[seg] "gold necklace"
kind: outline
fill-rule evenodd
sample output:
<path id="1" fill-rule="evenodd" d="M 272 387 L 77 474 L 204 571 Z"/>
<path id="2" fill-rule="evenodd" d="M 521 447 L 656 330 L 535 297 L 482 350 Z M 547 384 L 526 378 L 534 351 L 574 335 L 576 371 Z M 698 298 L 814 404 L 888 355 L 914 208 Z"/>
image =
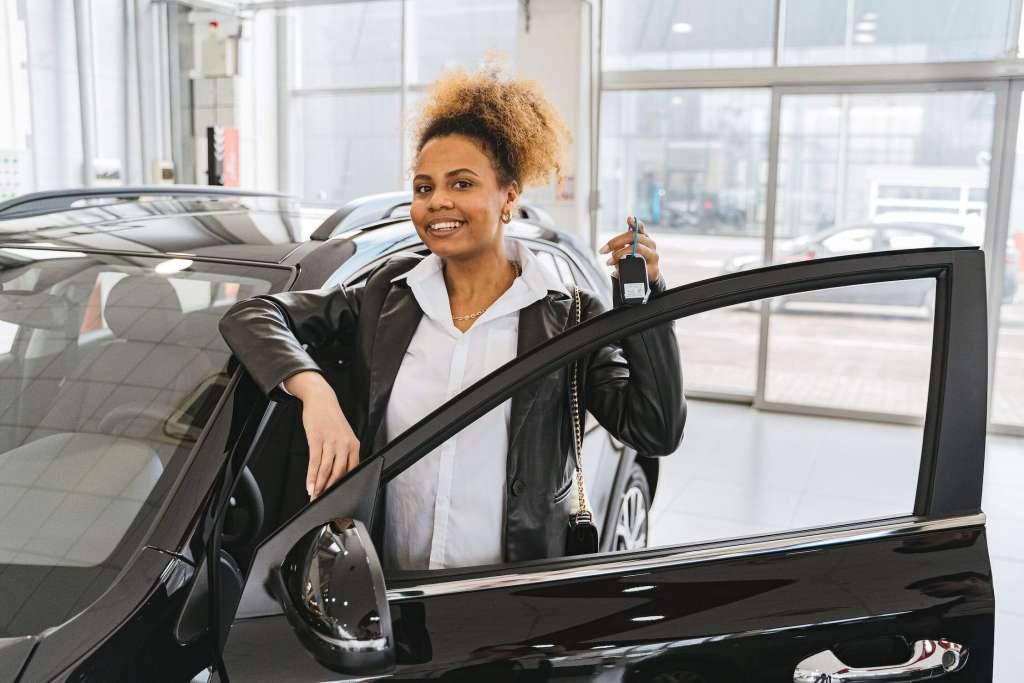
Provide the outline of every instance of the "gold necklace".
<path id="1" fill-rule="evenodd" d="M 477 319 L 490 307 L 488 306 L 474 313 L 458 316 L 452 316 L 452 321 L 463 321 Z M 509 263 L 512 265 L 515 272 L 515 278 L 518 278 L 522 272 L 521 267 L 518 262 L 510 261 Z"/>

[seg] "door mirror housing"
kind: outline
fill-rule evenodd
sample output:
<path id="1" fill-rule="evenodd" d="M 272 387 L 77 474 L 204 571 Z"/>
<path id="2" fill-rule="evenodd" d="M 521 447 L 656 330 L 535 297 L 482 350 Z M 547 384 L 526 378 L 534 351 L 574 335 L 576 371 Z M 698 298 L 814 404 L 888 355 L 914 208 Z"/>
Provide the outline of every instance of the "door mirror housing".
<path id="1" fill-rule="evenodd" d="M 382 568 L 368 532 L 362 522 L 349 518 L 341 518 L 316 528 L 303 537 L 288 554 L 281 566 L 271 569 L 270 588 L 303 645 L 320 664 L 335 672 L 353 675 L 374 675 L 394 671 L 395 652 L 391 621 Z"/>

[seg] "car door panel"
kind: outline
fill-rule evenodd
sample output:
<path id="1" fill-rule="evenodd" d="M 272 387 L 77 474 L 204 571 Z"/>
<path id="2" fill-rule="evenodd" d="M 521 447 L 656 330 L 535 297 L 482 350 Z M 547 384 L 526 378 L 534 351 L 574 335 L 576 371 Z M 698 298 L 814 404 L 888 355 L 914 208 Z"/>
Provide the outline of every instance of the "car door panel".
<path id="1" fill-rule="evenodd" d="M 845 647 L 854 652 L 892 649 L 895 640 L 950 639 L 970 649 L 969 667 L 942 680 L 986 680 L 990 677 L 994 599 L 980 502 L 984 455 L 986 376 L 983 254 L 972 249 L 893 252 L 788 264 L 732 274 L 670 290 L 642 307 L 612 311 L 536 348 L 477 383 L 416 425 L 365 464 L 286 525 L 272 549 L 264 544 L 249 576 L 239 616 L 271 616 L 280 611 L 262 588 L 269 569 L 303 533 L 352 507 L 356 490 L 362 496 L 358 514 L 370 526 L 374 501 L 364 499 L 375 475 L 379 487 L 506 398 L 511 388 L 533 380 L 572 358 L 651 325 L 747 301 L 824 288 L 918 278 L 935 279 L 936 305 L 928 402 L 914 516 L 743 540 L 479 569 L 430 572 L 389 585 L 399 660 L 396 678 L 442 677 L 446 680 L 477 680 L 482 674 L 501 680 L 597 680 L 648 680 L 662 672 L 666 681 L 792 680 L 795 664 L 814 653 Z M 252 629 L 240 623 L 229 639 L 226 660 L 244 670 L 245 634 Z M 861 646 L 872 639 L 889 645 Z"/>
<path id="2" fill-rule="evenodd" d="M 393 608 L 420 604 L 434 657 L 427 664 L 400 666 L 396 677 L 434 676 L 483 671 L 544 671 L 548 680 L 580 680 L 580 674 L 603 675 L 608 680 L 645 680 L 658 673 L 699 675 L 706 681 L 792 681 L 794 664 L 808 656 L 847 643 L 889 637 L 913 640 L 945 638 L 966 645 L 978 656 L 970 668 L 943 681 L 981 681 L 990 679 L 992 588 L 982 518 L 974 516 L 931 525 L 906 519 L 900 530 L 866 527 L 833 534 L 832 544 L 809 551 L 798 538 L 693 549 L 662 559 L 662 567 L 644 571 L 628 559 L 608 558 L 603 566 L 578 567 L 590 576 L 555 580 L 542 569 L 528 571 L 511 587 L 483 577 L 448 580 L 435 596 L 411 598 L 424 587 L 392 586 Z M 731 554 L 734 559 L 700 559 Z"/>

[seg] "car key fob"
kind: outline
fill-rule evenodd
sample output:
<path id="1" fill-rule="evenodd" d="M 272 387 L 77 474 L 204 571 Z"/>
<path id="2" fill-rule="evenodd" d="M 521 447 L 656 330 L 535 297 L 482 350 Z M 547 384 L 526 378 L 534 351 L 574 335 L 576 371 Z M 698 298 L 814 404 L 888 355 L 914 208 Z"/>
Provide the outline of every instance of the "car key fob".
<path id="1" fill-rule="evenodd" d="M 618 262 L 618 284 L 621 303 L 632 305 L 646 303 L 650 290 L 650 285 L 648 280 L 646 260 L 642 256 L 635 253 L 637 235 L 635 232 L 633 253 L 622 258 Z M 635 216 L 633 225 L 639 225 Z M 631 230 L 636 230 L 631 226 Z"/>

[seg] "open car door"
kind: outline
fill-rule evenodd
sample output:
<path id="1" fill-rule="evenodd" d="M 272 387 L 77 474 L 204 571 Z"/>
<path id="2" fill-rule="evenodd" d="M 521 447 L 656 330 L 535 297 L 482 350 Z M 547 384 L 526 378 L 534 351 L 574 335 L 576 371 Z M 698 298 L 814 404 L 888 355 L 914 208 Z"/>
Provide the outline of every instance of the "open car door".
<path id="1" fill-rule="evenodd" d="M 972 248 L 868 254 L 781 265 L 725 276 L 669 290 L 645 305 L 608 312 L 525 354 L 450 401 L 360 466 L 263 542 L 254 557 L 223 654 L 228 673 L 237 680 L 314 681 L 382 677 L 457 680 L 654 680 L 670 682 L 915 680 L 936 677 L 944 681 L 986 681 L 991 679 L 994 601 L 981 503 L 986 423 L 986 309 L 983 253 Z M 531 381 L 608 342 L 650 327 L 738 304 L 800 292 L 914 279 L 931 279 L 936 289 L 927 402 L 916 482 L 909 485 L 907 514 L 747 537 L 514 564 L 384 576 L 368 532 L 381 512 L 381 488 L 418 460 Z M 678 455 L 686 458 L 686 437 Z"/>

